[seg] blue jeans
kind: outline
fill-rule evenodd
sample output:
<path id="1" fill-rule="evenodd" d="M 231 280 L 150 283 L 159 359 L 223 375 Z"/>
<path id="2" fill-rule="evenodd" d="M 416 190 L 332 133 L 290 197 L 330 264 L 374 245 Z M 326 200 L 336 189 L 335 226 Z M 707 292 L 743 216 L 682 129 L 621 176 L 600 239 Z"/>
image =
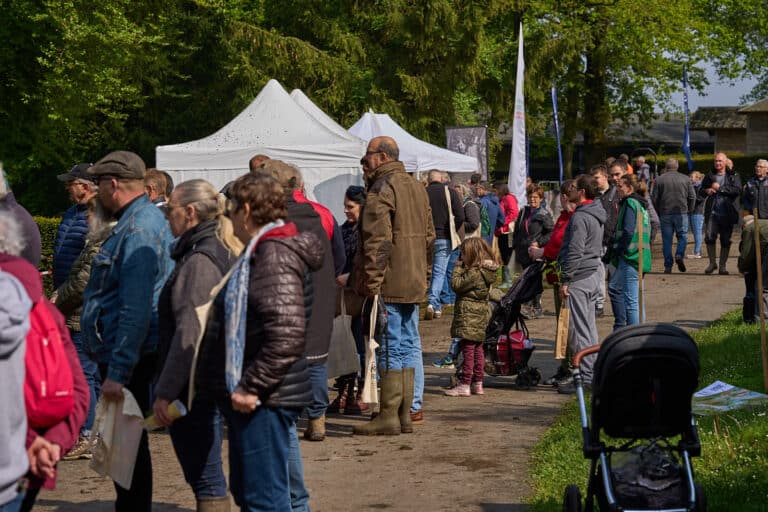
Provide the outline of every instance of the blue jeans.
<path id="1" fill-rule="evenodd" d="M 288 464 L 289 478 L 289 487 L 292 512 L 310 512 L 309 503 L 309 494 L 304 484 L 303 465 L 299 443 L 298 432 L 295 421 L 291 427 Z"/>
<path id="2" fill-rule="evenodd" d="M 441 311 L 441 306 L 440 296 L 444 281 L 450 252 L 451 252 L 451 241 L 444 239 L 436 239 L 434 245 L 434 252 L 432 266 L 432 271 L 428 302 L 432 305 L 435 311 Z"/>
<path id="3" fill-rule="evenodd" d="M 251 414 L 240 413 L 233 410 L 229 399 L 219 401 L 219 406 L 228 424 L 230 479 L 230 489 L 236 504 L 240 507 L 241 511 L 265 511 L 284 512 L 292 509 L 292 502 L 290 478 L 291 439 L 298 443 L 294 426 L 301 410 L 260 406 Z"/>
<path id="4" fill-rule="evenodd" d="M 687 243 L 688 223 L 688 218 L 687 214 L 678 213 L 680 214 L 665 214 L 660 216 L 664 263 L 665 269 L 672 267 L 673 262 L 672 249 L 673 235 L 677 236 L 677 249 L 675 253 L 675 258 L 684 258 Z"/>
<path id="5" fill-rule="evenodd" d="M 440 296 L 440 301 L 443 305 L 455 303 L 456 296 L 451 286 L 451 279 L 455 265 L 460 253 L 460 249 L 458 247 L 450 253 L 446 269 L 445 277 Z"/>
<path id="6" fill-rule="evenodd" d="M 77 332 L 70 330 L 70 336 L 77 352 L 78 356 L 90 393 L 90 403 L 86 418 L 81 428 L 80 435 L 84 437 L 89 437 L 95 419 L 95 407 L 100 394 L 100 390 L 101 380 L 97 363 L 90 358 L 86 353 L 83 346 L 83 337 L 81 332 Z"/>
<path id="7" fill-rule="evenodd" d="M 388 369 L 401 370 L 405 368 L 415 368 L 414 396 L 410 411 L 415 412 L 422 409 L 424 385 L 424 374 L 420 336 L 418 330 L 418 319 L 419 313 L 417 304 L 386 303 L 387 317 L 387 342 L 389 358 L 386 357 L 385 348 L 382 342 L 378 364 L 380 369 Z"/>
<path id="8" fill-rule="evenodd" d="M 608 289 L 612 305 L 614 316 L 614 330 L 627 325 L 631 325 L 639 323 L 639 311 L 638 302 L 639 278 L 637 269 L 622 259 L 618 262 L 618 268 L 609 282 Z"/>
<path id="9" fill-rule="evenodd" d="M 325 362 L 324 363 L 315 365 L 311 364 L 309 366 L 310 381 L 312 390 L 312 402 L 307 408 L 307 414 L 310 419 L 317 419 L 324 415 L 329 404 L 327 366 Z"/>
<path id="10" fill-rule="evenodd" d="M 4 504 L 0 505 L 0 512 L 18 512 L 21 508 L 25 496 L 25 492 L 20 492 L 11 500 Z"/>
<path id="11" fill-rule="evenodd" d="M 696 213 L 698 214 L 689 214 L 689 223 L 690 227 L 693 232 L 694 242 L 694 253 L 700 255 L 701 253 L 703 233 L 704 215 Z"/>
<path id="12" fill-rule="evenodd" d="M 198 393 L 194 398 L 192 406 L 186 416 L 175 421 L 169 428 L 170 437 L 186 481 L 191 487 L 196 497 L 227 497 L 227 487 L 222 464 L 223 419 L 213 397 Z"/>

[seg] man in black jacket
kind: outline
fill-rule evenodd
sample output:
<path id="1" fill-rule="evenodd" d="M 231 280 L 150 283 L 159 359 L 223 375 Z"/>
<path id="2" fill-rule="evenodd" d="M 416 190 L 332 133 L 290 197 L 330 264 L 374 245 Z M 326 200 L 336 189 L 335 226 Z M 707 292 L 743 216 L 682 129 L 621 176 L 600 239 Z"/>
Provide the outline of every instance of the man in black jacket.
<path id="1" fill-rule="evenodd" d="M 699 192 L 699 196 L 705 198 L 705 243 L 707 248 L 709 263 L 705 270 L 705 274 L 712 274 L 718 267 L 716 260 L 716 242 L 719 235 L 721 248 L 719 262 L 719 274 L 724 275 L 728 274 L 726 266 L 731 244 L 731 237 L 734 226 L 738 223 L 739 216 L 736 204 L 741 193 L 741 183 L 740 178 L 734 170 L 726 167 L 727 156 L 723 153 L 716 153 L 714 163 L 714 170 L 705 177 Z"/>
<path id="2" fill-rule="evenodd" d="M 603 261 L 598 269 L 600 281 L 600 289 L 596 304 L 596 316 L 601 318 L 604 314 L 604 308 L 606 293 L 606 279 L 610 279 L 615 269 L 611 264 L 604 261 L 610 260 L 609 251 L 613 244 L 618 221 L 619 199 L 616 186 L 613 185 L 613 181 L 609 175 L 607 168 L 601 164 L 597 164 L 590 169 L 590 173 L 595 179 L 598 195 L 596 199 L 600 202 L 607 215 L 606 220 L 603 226 L 602 253 Z"/>

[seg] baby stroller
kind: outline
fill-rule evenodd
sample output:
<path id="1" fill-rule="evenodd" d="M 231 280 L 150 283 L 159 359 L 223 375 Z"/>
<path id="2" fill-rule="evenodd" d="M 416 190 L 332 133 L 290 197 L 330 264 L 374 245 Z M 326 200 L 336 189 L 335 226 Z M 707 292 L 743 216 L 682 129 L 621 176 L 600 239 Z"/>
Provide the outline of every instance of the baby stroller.
<path id="1" fill-rule="evenodd" d="M 706 511 L 705 495 L 700 485 L 694 482 L 691 457 L 700 456 L 700 443 L 691 411 L 692 394 L 698 386 L 699 356 L 696 344 L 686 332 L 672 324 L 642 324 L 622 328 L 609 335 L 604 342 L 581 351 L 574 356 L 574 377 L 581 415 L 584 457 L 592 460 L 583 510 L 593 511 L 595 497 L 601 511 L 670 511 L 681 512 Z M 591 427 L 588 421 L 580 365 L 583 357 L 598 353 L 594 369 L 592 388 Z M 578 485 L 568 485 L 565 491 L 563 511 L 582 511 L 580 491 Z M 619 446 L 607 446 L 600 438 L 600 430 L 615 440 L 628 440 Z M 680 436 L 679 442 L 673 446 L 669 438 Z"/>
<path id="2" fill-rule="evenodd" d="M 486 329 L 486 338 L 484 343 L 485 363 L 485 373 L 490 376 L 516 376 L 515 384 L 523 390 L 538 385 L 542 378 L 538 369 L 527 366 L 535 347 L 529 337 L 527 328 L 521 314 L 521 306 L 541 294 L 543 289 L 541 276 L 544 265 L 540 260 L 525 268 L 513 283 L 499 303 L 495 307 L 490 321 Z"/>

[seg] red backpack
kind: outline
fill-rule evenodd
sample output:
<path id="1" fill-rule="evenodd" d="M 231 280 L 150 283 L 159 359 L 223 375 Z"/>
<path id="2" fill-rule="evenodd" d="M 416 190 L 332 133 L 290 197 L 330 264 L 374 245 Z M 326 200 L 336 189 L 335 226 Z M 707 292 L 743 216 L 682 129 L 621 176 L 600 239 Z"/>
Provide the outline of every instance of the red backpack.
<path id="1" fill-rule="evenodd" d="M 54 317 L 45 299 L 40 299 L 33 307 L 30 314 L 30 328 L 26 338 L 25 368 L 26 372 L 24 391 L 28 423 L 31 429 L 41 429 L 50 427 L 61 421 L 70 415 L 74 406 L 74 381 L 72 369 L 69 362 L 62 337 Z"/>

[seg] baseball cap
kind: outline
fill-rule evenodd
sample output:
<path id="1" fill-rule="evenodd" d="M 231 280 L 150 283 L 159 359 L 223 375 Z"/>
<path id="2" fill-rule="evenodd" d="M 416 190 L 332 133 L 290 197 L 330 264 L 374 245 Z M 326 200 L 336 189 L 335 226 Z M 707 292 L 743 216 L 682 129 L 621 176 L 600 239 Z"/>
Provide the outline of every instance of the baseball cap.
<path id="1" fill-rule="evenodd" d="M 102 158 L 87 170 L 88 174 L 92 176 L 109 175 L 119 178 L 140 180 L 144 179 L 146 168 L 144 161 L 137 154 L 127 151 L 115 151 Z"/>
<path id="2" fill-rule="evenodd" d="M 94 164 L 88 163 L 80 163 L 72 167 L 68 173 L 62 174 L 57 175 L 57 179 L 61 181 L 66 182 L 77 180 L 84 180 L 93 181 L 93 178 L 87 172 L 88 168 Z"/>

